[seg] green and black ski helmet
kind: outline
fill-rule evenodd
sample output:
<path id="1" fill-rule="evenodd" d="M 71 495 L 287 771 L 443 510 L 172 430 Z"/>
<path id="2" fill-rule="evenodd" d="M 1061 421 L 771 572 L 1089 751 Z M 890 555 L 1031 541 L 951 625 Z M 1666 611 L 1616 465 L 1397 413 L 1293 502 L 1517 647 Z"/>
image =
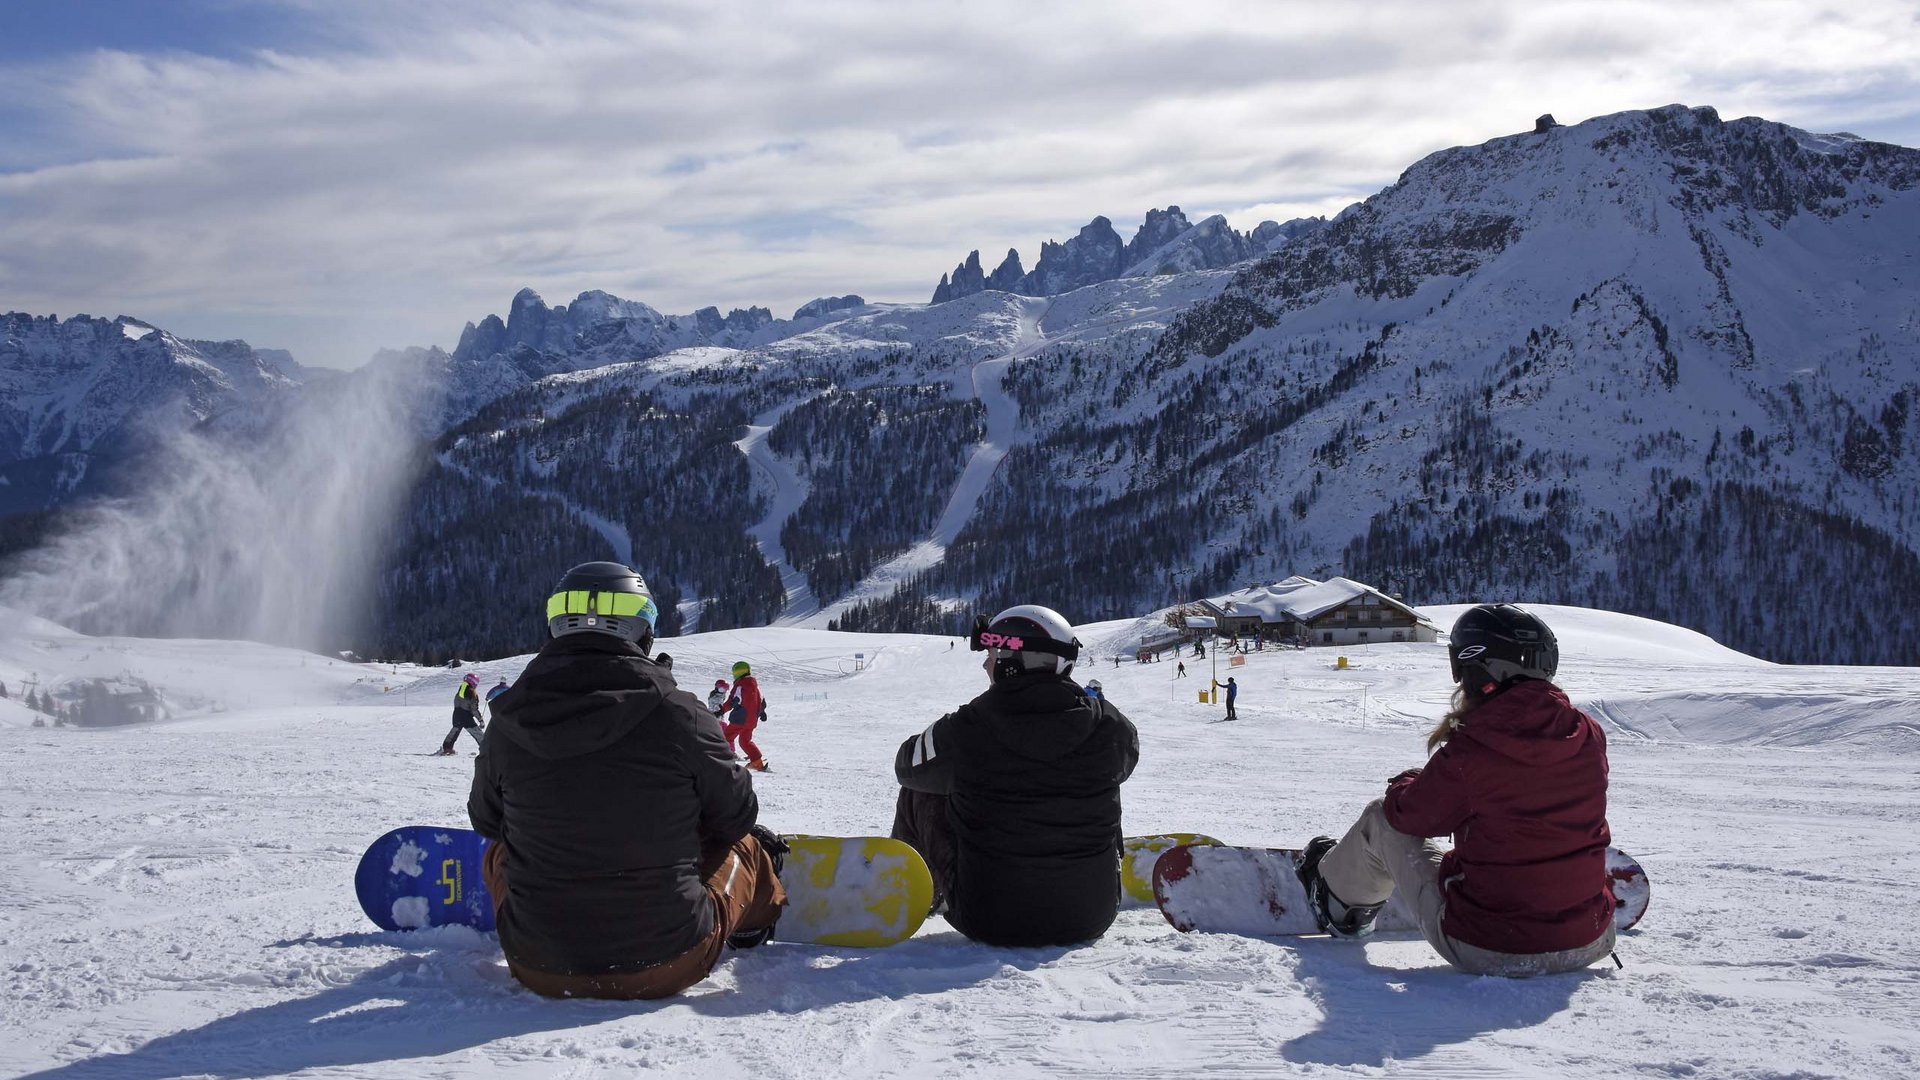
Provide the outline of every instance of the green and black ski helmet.
<path id="1" fill-rule="evenodd" d="M 579 564 L 564 574 L 546 603 L 549 633 L 555 638 L 580 633 L 604 633 L 635 643 L 652 638 L 658 612 L 648 587 L 639 573 L 621 563 L 603 561 Z"/>

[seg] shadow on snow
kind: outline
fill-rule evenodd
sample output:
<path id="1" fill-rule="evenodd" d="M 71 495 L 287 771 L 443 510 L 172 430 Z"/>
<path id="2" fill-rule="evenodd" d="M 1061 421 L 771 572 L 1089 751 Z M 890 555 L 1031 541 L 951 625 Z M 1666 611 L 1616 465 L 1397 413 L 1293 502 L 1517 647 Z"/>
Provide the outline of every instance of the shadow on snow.
<path id="1" fill-rule="evenodd" d="M 27 1074 L 19 1080 L 154 1080 L 186 1074 L 233 1078 L 441 1056 L 514 1037 L 584 1027 L 675 1009 L 716 1017 L 797 1012 L 851 1002 L 942 993 L 986 980 L 1010 966 L 1028 970 L 1058 959 L 1067 949 L 989 950 L 952 934 L 929 935 L 877 951 L 778 945 L 726 955 L 720 967 L 739 981 L 735 988 L 718 988 L 706 981 L 680 996 L 657 1001 L 556 1000 L 537 996 L 511 979 L 493 937 L 453 927 L 412 934 L 364 933 L 280 941 L 275 947 L 410 947 L 417 950 L 362 973 L 351 982 L 310 996 L 238 1012 L 194 1028 L 155 1038 L 126 1053 L 97 1056 Z M 435 936 L 422 950 L 418 942 L 423 933 Z"/>
<path id="2" fill-rule="evenodd" d="M 1610 977 L 1611 961 L 1578 972 L 1524 979 L 1466 975 L 1444 965 L 1405 969 L 1385 967 L 1370 962 L 1362 949 L 1344 942 L 1316 941 L 1300 945 L 1296 972 L 1306 992 L 1325 1013 L 1319 1028 L 1284 1043 L 1281 1055 L 1290 1062 L 1345 1066 L 1383 1067 L 1391 1062 L 1416 1060 L 1441 1047 L 1468 1042 L 1487 1033 L 1538 1026 L 1566 1009 L 1574 994 L 1591 979 Z"/>

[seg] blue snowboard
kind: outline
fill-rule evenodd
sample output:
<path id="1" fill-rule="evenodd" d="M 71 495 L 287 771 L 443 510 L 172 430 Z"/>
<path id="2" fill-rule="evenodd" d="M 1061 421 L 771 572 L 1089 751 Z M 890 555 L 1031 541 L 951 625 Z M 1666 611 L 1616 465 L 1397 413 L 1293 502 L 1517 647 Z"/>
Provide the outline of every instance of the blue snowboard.
<path id="1" fill-rule="evenodd" d="M 481 873 L 482 857 L 489 841 L 468 829 L 419 826 L 405 826 L 381 836 L 364 854 L 355 873 L 355 891 L 365 914 L 376 924 L 388 932 L 446 925 L 462 925 L 486 932 L 495 929 L 494 906 Z"/>

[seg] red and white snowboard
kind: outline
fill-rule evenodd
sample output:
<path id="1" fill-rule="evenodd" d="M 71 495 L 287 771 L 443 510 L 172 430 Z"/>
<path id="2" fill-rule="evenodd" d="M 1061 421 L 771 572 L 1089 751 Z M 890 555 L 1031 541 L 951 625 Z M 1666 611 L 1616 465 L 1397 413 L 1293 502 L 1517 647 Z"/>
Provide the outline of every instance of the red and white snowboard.
<path id="1" fill-rule="evenodd" d="M 1320 933 L 1297 873 L 1299 850 L 1190 845 L 1171 848 L 1159 857 L 1152 874 L 1156 903 L 1171 925 L 1183 932 L 1198 930 L 1256 936 L 1294 936 Z M 1644 871 L 1632 857 L 1610 847 L 1607 860 L 1616 902 L 1616 928 L 1629 930 L 1644 915 L 1650 900 L 1650 887 Z M 1375 918 L 1377 932 L 1414 931 L 1420 927 L 1396 894 Z"/>

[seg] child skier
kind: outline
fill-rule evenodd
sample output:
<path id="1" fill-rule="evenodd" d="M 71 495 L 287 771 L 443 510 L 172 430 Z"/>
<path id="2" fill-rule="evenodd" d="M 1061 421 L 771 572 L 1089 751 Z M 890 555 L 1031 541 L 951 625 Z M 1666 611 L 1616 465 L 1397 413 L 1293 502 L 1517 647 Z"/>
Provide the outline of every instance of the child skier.
<path id="1" fill-rule="evenodd" d="M 1606 817 L 1608 762 L 1602 729 L 1550 681 L 1557 668 L 1557 641 L 1541 620 L 1517 606 L 1503 604 L 1472 607 L 1451 628 L 1449 654 L 1456 687 L 1453 708 L 1430 735 L 1427 766 L 1408 770 L 1389 781 L 1385 798 L 1372 801 L 1341 841 L 1319 836 L 1309 843 L 1298 871 L 1321 929 L 1338 937 L 1359 938 L 1369 934 L 1377 911 L 1397 890 L 1405 896 L 1431 946 L 1451 965 L 1467 973 L 1520 977 L 1581 969 L 1611 954 L 1615 943 L 1614 906 L 1605 859 L 1611 836 Z M 1432 838 L 1451 834 L 1456 846 L 1446 852 Z"/>
<path id="2" fill-rule="evenodd" d="M 726 680 L 722 679 L 716 681 L 707 698 L 707 705 L 710 711 L 716 716 L 722 716 L 724 712 L 723 706 L 727 696 L 728 684 Z"/>
<path id="3" fill-rule="evenodd" d="M 764 703 L 749 664 L 743 660 L 732 665 L 733 685 L 722 704 L 722 711 L 726 714 L 723 730 L 730 745 L 736 745 L 747 754 L 748 768 L 757 771 L 766 771 L 768 767 L 752 737 L 753 730 L 765 717 Z"/>
<path id="4" fill-rule="evenodd" d="M 484 734 L 478 688 L 478 676 L 468 672 L 457 686 L 452 718 L 452 726 L 435 756 L 452 756 L 457 738 L 463 730 L 468 731 L 476 743 L 480 743 Z"/>

